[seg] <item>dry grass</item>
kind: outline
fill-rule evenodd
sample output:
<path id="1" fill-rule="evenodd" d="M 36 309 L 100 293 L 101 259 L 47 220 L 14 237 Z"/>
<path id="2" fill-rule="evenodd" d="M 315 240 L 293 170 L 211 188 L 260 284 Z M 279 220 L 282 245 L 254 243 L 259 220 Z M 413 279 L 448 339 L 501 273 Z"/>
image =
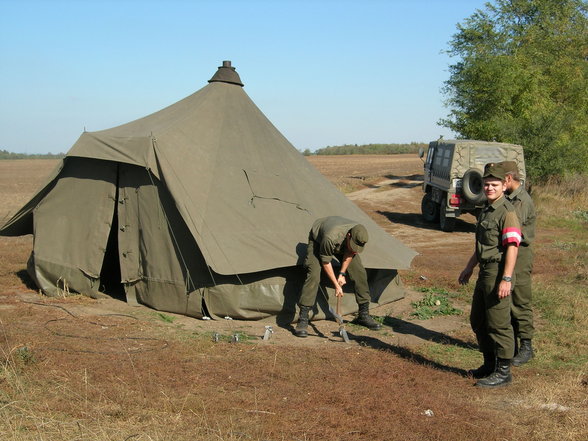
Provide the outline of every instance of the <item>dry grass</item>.
<path id="1" fill-rule="evenodd" d="M 558 178 L 554 178 L 544 184 L 533 187 L 532 193 L 538 213 L 542 220 L 544 226 L 562 226 L 562 222 L 565 226 L 575 229 L 579 228 L 585 230 L 588 225 L 588 176 L 575 175 L 573 176 Z"/>
<path id="2" fill-rule="evenodd" d="M 24 160 L 0 160 L 0 224 L 4 224 L 6 220 L 26 203 L 38 188 L 45 180 L 48 174 L 59 164 L 59 160 L 47 160 L 43 159 L 35 160 Z"/>
<path id="3" fill-rule="evenodd" d="M 172 323 L 153 319 L 153 315 L 111 317 L 95 316 L 86 298 L 48 299 L 39 297 L 36 303 L 24 303 L 16 293 L 35 292 L 24 285 L 24 267 L 32 246 L 31 238 L 0 238 L 0 432 L 2 440 L 19 441 L 90 441 L 307 440 L 476 440 L 583 441 L 588 439 L 587 303 L 585 270 L 586 234 L 581 213 L 586 211 L 587 182 L 562 187 L 553 183 L 533 189 L 539 217 L 535 282 L 537 305 L 537 358 L 530 364 L 515 370 L 515 382 L 510 387 L 493 391 L 479 390 L 459 372 L 478 364 L 480 356 L 473 348 L 429 342 L 417 347 L 382 344 L 377 333 L 355 346 L 309 345 L 305 347 L 273 344 L 213 342 L 208 334 L 185 330 Z M 331 157 L 328 164 L 312 157 L 308 159 L 332 179 L 384 179 L 391 175 L 417 175 L 421 161 L 405 162 L 399 158 L 355 157 L 351 163 Z M 8 180 L 0 173 L 0 212 L 16 211 L 54 164 L 29 162 L 0 161 L 0 171 L 12 170 Z M 429 253 L 416 260 L 415 268 L 404 281 L 417 287 L 433 282 L 456 292 L 455 279 L 470 245 L 450 262 L 441 262 L 437 254 Z M 65 311 L 75 304 L 88 310 L 78 321 Z M 472 343 L 473 337 L 467 328 L 447 336 Z M 429 282 L 418 279 L 425 265 L 431 274 Z"/>
<path id="4" fill-rule="evenodd" d="M 352 440 L 377 439 L 430 440 L 444 439 L 450 426 L 452 440 L 486 439 L 497 440 L 515 435 L 514 429 L 497 429 L 492 422 L 497 418 L 497 410 L 471 406 L 483 394 L 470 386 L 470 380 L 399 359 L 394 353 L 366 348 L 291 348 L 211 342 L 198 337 L 186 342 L 172 341 L 167 348 L 155 351 L 133 353 L 126 350 L 124 337 L 113 343 L 109 354 L 80 352 L 88 347 L 69 342 L 63 347 L 49 347 L 47 335 L 27 340 L 27 351 L 34 356 L 34 361 L 25 361 L 19 353 L 26 330 L 14 322 L 3 322 L 2 402 L 0 426 L 11 440 L 98 440 L 133 439 L 158 440 Z M 30 311 L 33 316 L 26 327 L 54 316 L 54 310 L 46 311 L 39 307 Z M 168 328 L 153 329 L 151 324 L 143 323 L 149 328 L 149 335 L 161 339 L 168 337 Z"/>

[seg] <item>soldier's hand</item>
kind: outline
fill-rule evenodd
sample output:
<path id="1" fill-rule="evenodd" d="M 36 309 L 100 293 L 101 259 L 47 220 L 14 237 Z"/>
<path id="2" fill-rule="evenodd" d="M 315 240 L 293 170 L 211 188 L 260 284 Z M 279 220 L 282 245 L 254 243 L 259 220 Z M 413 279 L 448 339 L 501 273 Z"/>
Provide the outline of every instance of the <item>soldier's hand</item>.
<path id="1" fill-rule="evenodd" d="M 343 295 L 343 291 L 341 286 L 337 285 L 335 288 L 335 293 L 336 297 L 342 297 Z"/>
<path id="2" fill-rule="evenodd" d="M 458 281 L 461 285 L 464 285 L 468 283 L 471 276 L 473 272 L 473 270 L 466 268 L 461 272 L 459 276 Z"/>
<path id="3" fill-rule="evenodd" d="M 513 283 L 509 282 L 503 280 L 503 281 L 500 282 L 498 291 L 498 295 L 499 299 L 501 299 L 507 297 L 511 294 L 512 284 Z"/>
<path id="4" fill-rule="evenodd" d="M 346 278 L 341 273 L 338 277 L 338 285 L 342 287 L 343 286 L 346 284 Z"/>

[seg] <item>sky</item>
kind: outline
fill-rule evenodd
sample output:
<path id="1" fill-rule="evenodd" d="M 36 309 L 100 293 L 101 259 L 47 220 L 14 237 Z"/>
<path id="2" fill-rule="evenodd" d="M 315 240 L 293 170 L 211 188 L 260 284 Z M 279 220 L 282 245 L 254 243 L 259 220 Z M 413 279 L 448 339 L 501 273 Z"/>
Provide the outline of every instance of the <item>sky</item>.
<path id="1" fill-rule="evenodd" d="M 18 153 L 66 153 L 84 130 L 93 131 L 107 129 L 142 117 L 166 107 L 204 87 L 224 60 L 230 60 L 241 78 L 247 94 L 278 129 L 300 151 L 345 144 L 430 142 L 442 135 L 447 139 L 456 135 L 436 123 L 450 112 L 444 105 L 443 84 L 449 77 L 449 66 L 457 61 L 445 53 L 458 25 L 486 4 L 484 0 L 117 0 L 0 0 L 0 149 Z"/>

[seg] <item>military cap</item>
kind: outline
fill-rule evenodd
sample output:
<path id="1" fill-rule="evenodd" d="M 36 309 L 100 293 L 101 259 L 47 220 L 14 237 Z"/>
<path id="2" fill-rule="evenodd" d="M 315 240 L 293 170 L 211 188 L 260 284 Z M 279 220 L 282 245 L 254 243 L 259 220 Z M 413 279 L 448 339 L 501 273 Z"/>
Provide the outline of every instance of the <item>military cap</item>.
<path id="1" fill-rule="evenodd" d="M 497 164 L 501 165 L 503 167 L 505 174 L 514 173 L 518 173 L 518 169 L 517 164 L 515 161 L 504 161 Z"/>
<path id="2" fill-rule="evenodd" d="M 366 229 L 363 225 L 359 224 L 350 229 L 350 233 L 351 239 L 349 243 L 351 248 L 353 252 L 358 253 L 362 251 L 364 246 L 367 242 L 369 238 L 368 233 Z"/>
<path id="3" fill-rule="evenodd" d="M 485 178 L 492 177 L 502 180 L 502 181 L 505 180 L 505 172 L 504 167 L 500 164 L 502 163 L 489 163 L 485 165 L 483 177 Z"/>

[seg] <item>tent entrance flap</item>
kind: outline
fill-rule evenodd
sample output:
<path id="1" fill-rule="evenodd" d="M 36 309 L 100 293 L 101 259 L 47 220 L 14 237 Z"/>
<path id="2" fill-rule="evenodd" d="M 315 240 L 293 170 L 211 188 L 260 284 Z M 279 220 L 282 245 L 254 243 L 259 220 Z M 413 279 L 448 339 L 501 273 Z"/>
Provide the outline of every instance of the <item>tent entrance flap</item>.
<path id="1" fill-rule="evenodd" d="M 159 310 L 199 316 L 203 311 L 199 304 L 200 288 L 211 285 L 212 281 L 206 263 L 198 246 L 177 209 L 175 202 L 164 184 L 144 168 L 120 163 L 119 167 L 118 198 L 117 208 L 118 218 L 118 227 L 117 234 L 121 275 L 128 301 L 135 299 L 139 303 L 152 307 Z"/>
<path id="2" fill-rule="evenodd" d="M 104 259 L 114 211 L 116 188 L 116 164 L 106 161 L 82 158 L 66 158 L 64 166 L 53 187 L 37 205 L 33 212 L 34 243 L 33 248 L 33 257 L 28 271 L 42 290 L 49 295 L 59 295 L 61 288 L 89 295 L 93 297 L 99 297 L 100 274 Z"/>
<path id="3" fill-rule="evenodd" d="M 118 231 L 119 227 L 118 220 L 118 204 L 115 202 L 114 207 L 112 221 L 100 274 L 100 291 L 115 298 L 125 300 L 125 293 L 124 288 L 121 282 L 121 276 L 118 241 Z M 118 166 L 117 168 L 116 194 L 115 201 L 119 199 L 118 184 Z"/>

